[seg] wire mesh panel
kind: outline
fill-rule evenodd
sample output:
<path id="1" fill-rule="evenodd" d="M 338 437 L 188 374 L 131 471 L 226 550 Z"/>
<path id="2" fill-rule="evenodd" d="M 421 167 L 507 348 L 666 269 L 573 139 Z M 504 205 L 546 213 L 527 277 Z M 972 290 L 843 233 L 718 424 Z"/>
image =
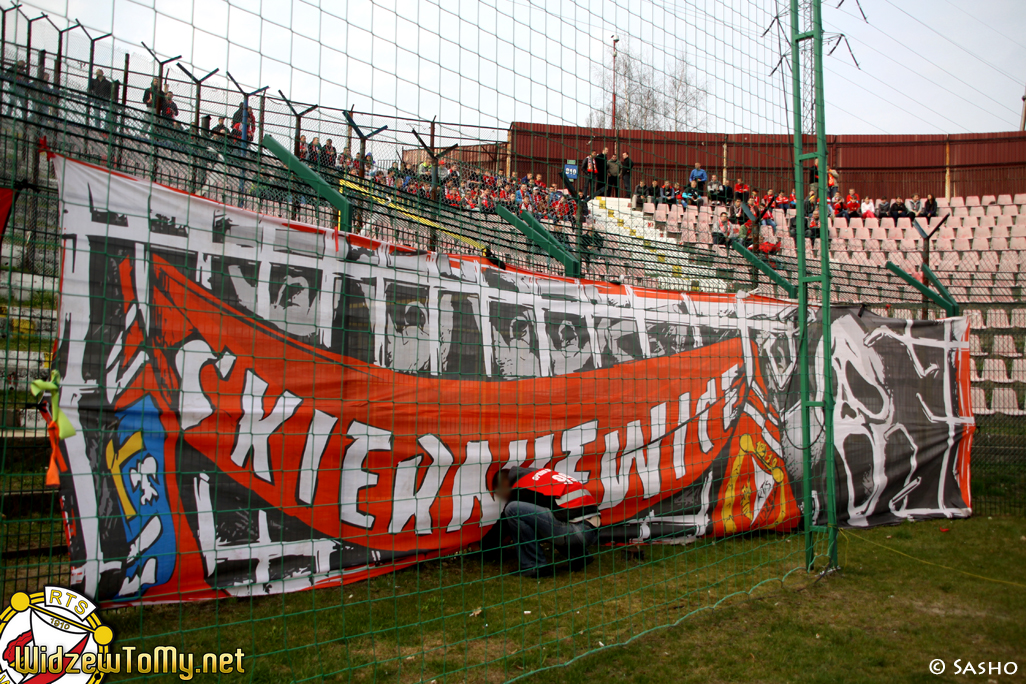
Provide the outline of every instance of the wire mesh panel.
<path id="1" fill-rule="evenodd" d="M 355 681 L 509 680 L 630 639 L 771 583 L 827 569 L 826 511 L 853 527 L 970 511 L 968 453 L 974 412 L 995 414 L 979 425 L 979 506 L 1022 511 L 1016 418 L 1022 406 L 1019 262 L 982 250 L 970 275 L 964 251 L 945 246 L 944 208 L 914 224 L 869 225 L 838 191 L 830 207 L 851 217 L 821 221 L 795 168 L 779 40 L 761 33 L 777 15 L 748 3 L 584 8 L 516 3 L 347 7 L 341 15 L 295 2 L 251 12 L 238 6 L 149 11 L 118 3 L 84 28 L 24 8 L 4 10 L 2 177 L 10 208 L 2 243 L 5 350 L 4 441 L 0 479 L 0 596 L 16 617 L 54 609 L 48 588 L 59 587 L 98 606 L 117 648 L 175 647 L 182 654 L 226 654 L 235 672 L 253 680 L 303 681 L 337 674 Z M 866 421 L 863 444 L 827 443 L 819 421 L 803 444 L 800 406 L 823 401 L 822 365 L 838 370 L 837 397 Z M 831 350 L 823 350 L 823 322 L 795 303 L 797 240 L 807 243 L 811 275 L 824 249 L 837 269 L 831 292 L 810 288 L 811 301 L 833 300 Z M 883 265 L 889 260 L 918 275 L 931 265 L 955 298 L 987 320 L 967 332 L 963 318 L 928 321 L 939 310 Z M 84 647 L 103 654 L 110 640 L 93 625 Z M 809 221 L 797 226 L 794 207 L 806 200 Z M 908 437 L 897 457 L 887 450 L 898 432 Z M 837 467 L 835 498 L 826 464 Z M 161 675 L 136 669 L 127 679 Z"/>

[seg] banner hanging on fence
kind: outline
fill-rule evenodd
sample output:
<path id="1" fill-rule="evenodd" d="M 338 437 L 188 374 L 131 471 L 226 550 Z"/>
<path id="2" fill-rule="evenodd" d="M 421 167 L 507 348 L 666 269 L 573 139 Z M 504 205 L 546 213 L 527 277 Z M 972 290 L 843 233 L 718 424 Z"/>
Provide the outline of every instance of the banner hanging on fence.
<path id="1" fill-rule="evenodd" d="M 794 305 L 758 297 L 674 293 L 546 277 L 494 267 L 484 259 L 419 252 L 246 211 L 56 156 L 62 195 L 64 251 L 59 362 L 64 381 L 63 408 L 77 430 L 55 453 L 71 552 L 72 586 L 102 601 L 170 601 L 282 592 L 359 580 L 479 541 L 501 510 L 487 488 L 493 474 L 507 465 L 547 466 L 584 481 L 601 506 L 604 540 L 642 540 L 796 527 L 800 518 L 802 459 L 796 447 Z M 881 522 L 881 516 L 966 515 L 968 451 L 962 431 L 967 392 L 957 371 L 966 325 L 958 320 L 933 325 L 929 335 L 888 336 L 898 344 L 885 363 L 910 368 L 921 337 L 941 356 L 918 376 L 925 386 L 940 380 L 954 403 L 929 403 L 932 418 L 917 426 L 910 412 L 903 427 L 912 442 L 932 441 L 927 457 L 896 462 L 889 451 L 840 452 L 852 490 L 851 523 Z M 866 330 L 835 319 L 835 339 L 867 341 Z M 872 388 L 889 393 L 893 379 L 878 375 Z M 895 413 L 881 434 L 894 435 Z"/>

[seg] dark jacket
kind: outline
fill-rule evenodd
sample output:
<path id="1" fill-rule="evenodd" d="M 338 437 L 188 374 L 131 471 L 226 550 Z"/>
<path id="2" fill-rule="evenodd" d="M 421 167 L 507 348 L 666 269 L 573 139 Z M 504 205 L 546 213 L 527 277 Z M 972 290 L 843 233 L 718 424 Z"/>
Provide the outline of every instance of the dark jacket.
<path id="1" fill-rule="evenodd" d="M 631 174 L 634 164 L 632 159 L 628 156 L 621 161 L 621 173 L 625 175 Z"/>
<path id="2" fill-rule="evenodd" d="M 597 502 L 581 482 L 572 477 L 547 468 L 539 469 L 515 467 L 500 473 L 500 477 L 506 476 L 511 486 L 510 501 L 519 501 L 536 505 L 551 510 L 556 518 L 563 522 L 579 522 L 585 519 L 599 514 Z"/>
<path id="3" fill-rule="evenodd" d="M 607 157 L 601 153 L 595 156 L 596 172 L 597 176 L 601 179 L 605 178 L 607 174 Z"/>
<path id="4" fill-rule="evenodd" d="M 112 95 L 112 86 L 110 81 L 104 77 L 90 79 L 88 91 L 91 96 L 106 101 L 110 100 Z"/>

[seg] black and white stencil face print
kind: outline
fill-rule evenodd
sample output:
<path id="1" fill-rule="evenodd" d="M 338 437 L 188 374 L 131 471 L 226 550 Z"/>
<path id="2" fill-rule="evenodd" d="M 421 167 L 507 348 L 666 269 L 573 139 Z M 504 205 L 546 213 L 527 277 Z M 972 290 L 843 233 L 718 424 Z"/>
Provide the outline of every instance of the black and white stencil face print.
<path id="1" fill-rule="evenodd" d="M 969 512 L 958 490 L 955 474 L 957 448 L 964 426 L 972 423 L 972 417 L 957 416 L 958 396 L 952 356 L 959 349 L 965 328 L 965 319 L 949 319 L 943 322 L 921 322 L 887 319 L 865 312 L 861 316 L 853 309 L 835 309 L 831 327 L 834 394 L 834 451 L 837 462 L 837 508 L 842 526 L 865 527 L 928 515 L 965 516 Z M 822 376 L 824 355 L 821 334 L 816 347 L 814 381 L 816 402 L 823 400 L 823 387 L 816 381 Z M 822 442 L 822 410 L 813 411 L 813 442 Z M 823 501 L 823 492 L 814 492 L 817 504 Z M 816 478 L 814 488 L 822 489 L 823 478 Z M 822 461 L 813 466 L 821 474 Z"/>

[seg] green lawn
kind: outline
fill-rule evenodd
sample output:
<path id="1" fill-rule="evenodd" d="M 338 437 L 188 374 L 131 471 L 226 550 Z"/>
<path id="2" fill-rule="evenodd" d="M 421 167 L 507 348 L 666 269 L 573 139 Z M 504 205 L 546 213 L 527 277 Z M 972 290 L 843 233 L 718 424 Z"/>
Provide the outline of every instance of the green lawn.
<path id="1" fill-rule="evenodd" d="M 801 537 L 759 535 L 681 546 L 646 547 L 644 560 L 609 548 L 583 573 L 533 581 L 502 573 L 502 566 L 462 555 L 343 587 L 281 596 L 106 611 L 103 618 L 118 634 L 117 644 L 147 648 L 169 643 L 196 653 L 242 649 L 248 654 L 246 677 L 221 677 L 226 681 L 316 681 L 351 682 L 500 682 L 519 677 L 528 682 L 818 682 L 964 681 L 952 675 L 953 659 L 1016 661 L 1026 670 L 1026 587 L 988 581 L 931 564 L 941 564 L 975 575 L 1023 583 L 1026 563 L 1026 518 L 932 521 L 847 534 L 840 540 L 841 571 L 819 580 L 799 569 L 805 554 Z M 938 678 L 926 669 L 934 657 L 948 660 L 948 673 Z M 1023 673 L 999 681 L 1023 681 Z"/>

